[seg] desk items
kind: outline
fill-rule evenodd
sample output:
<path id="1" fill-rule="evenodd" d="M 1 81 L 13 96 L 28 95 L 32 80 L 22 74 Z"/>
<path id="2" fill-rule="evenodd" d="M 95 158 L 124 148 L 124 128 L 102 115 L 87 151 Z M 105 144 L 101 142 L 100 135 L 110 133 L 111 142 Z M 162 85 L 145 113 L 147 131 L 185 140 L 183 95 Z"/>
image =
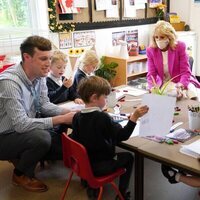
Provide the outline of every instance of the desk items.
<path id="1" fill-rule="evenodd" d="M 125 86 L 125 87 L 119 89 L 119 92 L 124 93 L 122 94 L 127 95 L 125 94 L 133 96 L 138 96 L 148 93 L 148 91 L 142 90 L 129 86 Z"/>
<path id="2" fill-rule="evenodd" d="M 200 128 L 200 106 L 188 106 L 188 113 L 189 125 L 189 129 L 194 130 L 199 130 Z"/>
<path id="3" fill-rule="evenodd" d="M 184 154 L 188 155 L 192 157 L 197 158 L 199 159 L 200 157 L 200 139 L 188 145 L 182 145 L 182 148 L 180 148 L 180 152 Z"/>
<path id="4" fill-rule="evenodd" d="M 181 128 L 173 131 L 172 131 L 168 134 L 165 136 L 168 138 L 174 139 L 178 141 L 183 142 L 193 137 L 194 135 L 195 137 L 198 133 L 188 130 Z"/>

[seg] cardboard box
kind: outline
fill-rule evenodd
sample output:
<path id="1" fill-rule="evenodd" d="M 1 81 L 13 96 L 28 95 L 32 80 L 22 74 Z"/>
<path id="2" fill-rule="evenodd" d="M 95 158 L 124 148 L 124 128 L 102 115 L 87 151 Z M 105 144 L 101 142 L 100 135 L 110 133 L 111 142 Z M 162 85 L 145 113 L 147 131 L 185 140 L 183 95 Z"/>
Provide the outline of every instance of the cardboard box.
<path id="1" fill-rule="evenodd" d="M 182 21 L 179 23 L 171 23 L 171 24 L 174 28 L 176 31 L 184 31 L 185 29 L 185 23 L 186 22 Z"/>

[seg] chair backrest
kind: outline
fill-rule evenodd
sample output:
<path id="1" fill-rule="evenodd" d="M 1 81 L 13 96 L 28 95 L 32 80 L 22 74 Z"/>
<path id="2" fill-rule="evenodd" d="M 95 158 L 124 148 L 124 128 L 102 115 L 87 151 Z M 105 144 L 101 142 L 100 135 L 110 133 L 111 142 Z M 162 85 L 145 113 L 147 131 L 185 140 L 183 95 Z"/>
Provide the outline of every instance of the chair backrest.
<path id="1" fill-rule="evenodd" d="M 68 168 L 70 168 L 80 177 L 88 181 L 89 181 L 95 178 L 94 177 L 91 167 L 89 159 L 86 148 L 81 144 L 72 139 L 65 133 L 62 134 L 62 139 L 63 157 L 64 165 Z"/>

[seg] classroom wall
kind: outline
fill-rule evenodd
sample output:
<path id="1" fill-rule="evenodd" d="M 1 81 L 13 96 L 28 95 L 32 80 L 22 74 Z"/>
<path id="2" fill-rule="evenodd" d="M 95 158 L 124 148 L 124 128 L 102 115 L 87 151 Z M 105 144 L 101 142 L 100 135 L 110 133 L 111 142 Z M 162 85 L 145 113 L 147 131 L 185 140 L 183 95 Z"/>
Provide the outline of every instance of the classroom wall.
<path id="1" fill-rule="evenodd" d="M 170 3 L 170 11 L 172 12 L 176 12 L 177 14 L 181 16 L 181 20 L 185 21 L 186 23 L 190 25 L 191 30 L 195 31 L 197 35 L 197 39 L 196 44 L 197 48 L 196 55 L 197 55 L 196 60 L 195 71 L 195 75 L 200 76 L 200 25 L 199 21 L 200 15 L 200 3 L 194 3 L 194 0 L 184 0 L 184 4 L 183 1 L 183 0 L 171 0 Z"/>

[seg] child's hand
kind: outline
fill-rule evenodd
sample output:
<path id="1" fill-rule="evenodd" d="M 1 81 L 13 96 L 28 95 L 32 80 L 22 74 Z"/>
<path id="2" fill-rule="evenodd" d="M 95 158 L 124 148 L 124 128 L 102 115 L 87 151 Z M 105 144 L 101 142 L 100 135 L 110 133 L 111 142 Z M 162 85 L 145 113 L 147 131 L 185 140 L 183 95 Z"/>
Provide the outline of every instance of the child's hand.
<path id="1" fill-rule="evenodd" d="M 135 111 L 130 117 L 130 120 L 134 122 L 136 122 L 138 119 L 139 118 L 141 117 L 148 112 L 149 108 L 149 107 L 145 105 L 145 106 L 138 107 Z"/>
<path id="2" fill-rule="evenodd" d="M 77 98 L 73 101 L 77 104 L 84 104 L 83 100 L 79 98 Z"/>
<path id="3" fill-rule="evenodd" d="M 68 88 L 72 86 L 72 80 L 73 79 L 69 78 L 70 79 L 64 78 L 63 83 L 64 86 Z"/>

